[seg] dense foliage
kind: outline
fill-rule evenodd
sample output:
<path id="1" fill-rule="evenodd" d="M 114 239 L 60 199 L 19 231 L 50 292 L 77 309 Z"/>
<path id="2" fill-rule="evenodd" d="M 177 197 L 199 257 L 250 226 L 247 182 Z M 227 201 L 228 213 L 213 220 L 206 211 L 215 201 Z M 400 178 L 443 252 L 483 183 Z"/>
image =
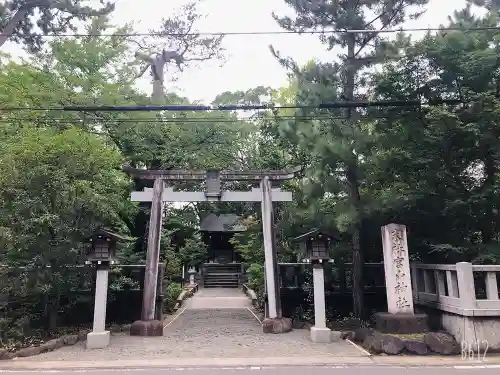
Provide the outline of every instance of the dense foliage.
<path id="1" fill-rule="evenodd" d="M 400 108 L 376 108 L 346 111 L 304 110 L 261 111 L 244 119 L 230 111 L 171 113 L 104 112 L 98 113 L 25 110 L 0 112 L 0 248 L 2 263 L 0 338 L 4 344 L 39 327 L 49 330 L 66 322 L 66 315 L 90 292 L 92 275 L 76 272 L 67 265 L 81 265 L 85 238 L 101 224 L 136 239 L 133 243 L 121 245 L 118 256 L 124 265 L 144 262 L 149 207 L 129 202 L 130 191 L 147 187 L 147 182 L 131 180 L 121 170 L 122 164 L 150 168 L 190 168 L 275 169 L 301 165 L 305 173 L 282 186 L 294 194 L 294 202 L 276 205 L 276 231 L 281 261 L 294 261 L 298 251 L 290 239 L 315 226 L 343 233 L 344 240 L 336 247 L 335 258 L 358 265 L 381 259 L 380 226 L 392 222 L 407 224 L 412 258 L 435 262 L 471 261 L 493 263 L 499 261 L 500 205 L 500 107 L 499 32 L 491 29 L 479 31 L 439 31 L 416 41 L 401 33 L 390 40 L 377 33 L 354 36 L 341 33 L 320 36 L 327 47 L 355 48 L 355 55 L 324 62 L 313 61 L 302 67 L 273 51 L 290 73 L 289 86 L 277 88 L 259 86 L 245 91 L 220 93 L 212 104 L 254 104 L 267 103 L 311 105 L 349 98 L 368 100 L 409 100 L 462 99 L 462 104 Z M 27 39 L 33 18 L 20 22 L 12 41 L 22 41 L 33 51 L 29 61 L 18 61 L 0 54 L 0 107 L 57 107 L 63 104 L 142 105 L 151 103 L 151 96 L 136 89 L 135 80 L 144 69 L 144 61 L 135 59 L 136 44 L 121 35 L 131 30 L 127 27 L 112 27 L 104 14 L 112 9 L 94 10 L 79 8 L 78 2 L 59 2 L 55 4 L 73 4 L 76 14 L 61 8 L 61 16 L 86 20 L 88 38 L 52 38 L 43 50 L 39 41 Z M 263 254 L 259 206 L 244 203 L 218 204 L 193 204 L 165 207 L 168 219 L 163 227 L 161 257 L 165 265 L 166 309 L 172 308 L 178 293 L 182 267 L 199 263 L 208 251 L 195 229 L 208 213 L 235 213 L 243 216 L 249 230 L 232 238 L 248 269 L 249 285 L 263 298 Z M 296 18 L 275 17 L 283 28 L 294 30 L 338 28 L 373 29 L 393 27 L 425 10 L 426 0 L 335 1 L 286 1 L 296 12 Z M 500 26 L 495 2 L 473 1 L 487 12 L 482 17 L 474 16 L 469 6 L 451 16 L 448 26 L 460 28 Z M 141 283 L 124 269 L 114 270 L 112 291 L 136 290 Z M 363 316 L 362 273 L 354 274 L 354 313 Z M 9 1 L 0 4 L 0 27 L 4 27 L 21 2 Z M 41 13 L 42 31 L 63 30 L 52 15 L 53 7 Z M 171 93 L 165 84 L 165 103 L 190 104 L 189 99 Z M 186 26 L 176 17 L 160 26 L 165 29 Z M 190 58 L 195 59 L 199 39 L 193 39 Z M 175 188 L 200 188 L 190 181 Z M 251 188 L 240 183 L 231 187 L 242 189 Z M 373 23 L 365 14 L 374 14 Z M 102 33 L 117 35 L 100 38 Z"/>

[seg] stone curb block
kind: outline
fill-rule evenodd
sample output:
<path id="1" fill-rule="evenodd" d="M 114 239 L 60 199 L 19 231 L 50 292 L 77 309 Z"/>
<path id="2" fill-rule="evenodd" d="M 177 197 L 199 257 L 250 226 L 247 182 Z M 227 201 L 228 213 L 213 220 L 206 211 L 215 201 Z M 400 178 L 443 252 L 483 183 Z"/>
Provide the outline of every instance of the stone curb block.
<path id="1" fill-rule="evenodd" d="M 52 339 L 37 346 L 23 348 L 19 349 L 14 352 L 10 352 L 5 349 L 0 349 L 0 360 L 8 360 L 16 358 L 20 358 L 29 357 L 52 351 L 56 350 L 64 346 L 71 346 L 75 345 L 79 342 L 83 342 L 87 340 L 87 334 L 92 331 L 89 329 L 83 329 L 78 334 L 64 335 L 58 338 Z M 111 333 L 118 333 L 130 331 L 130 324 L 126 324 L 124 325 L 112 325 L 109 329 Z"/>
<path id="2" fill-rule="evenodd" d="M 64 346 L 71 346 L 76 344 L 81 341 L 85 341 L 87 333 L 91 330 L 82 330 L 77 334 L 69 335 L 65 335 L 55 339 L 52 339 L 37 346 L 23 348 L 19 349 L 14 352 L 10 352 L 5 349 L 0 349 L 0 360 L 9 360 L 15 358 L 31 357 L 39 354 L 52 351 L 60 348 Z"/>
<path id="3" fill-rule="evenodd" d="M 257 307 L 258 303 L 257 295 L 256 295 L 255 291 L 249 288 L 246 284 L 242 284 L 242 288 L 244 292 L 252 301 L 252 305 L 255 307 Z"/>
<path id="4" fill-rule="evenodd" d="M 187 287 L 183 290 L 182 291 L 177 298 L 176 303 L 174 307 L 174 311 L 177 310 L 181 307 L 184 300 L 191 297 L 197 292 L 199 288 L 199 284 L 195 284 L 195 285 Z"/>
<path id="5" fill-rule="evenodd" d="M 394 355 L 407 354 L 416 356 L 441 355 L 447 356 L 460 354 L 460 346 L 452 335 L 442 332 L 432 332 L 422 333 L 422 338 L 412 337 L 410 334 L 408 337 L 378 332 L 370 328 L 360 328 L 353 331 L 342 331 L 341 337 L 360 344 L 365 349 L 372 354 L 385 355 Z"/>

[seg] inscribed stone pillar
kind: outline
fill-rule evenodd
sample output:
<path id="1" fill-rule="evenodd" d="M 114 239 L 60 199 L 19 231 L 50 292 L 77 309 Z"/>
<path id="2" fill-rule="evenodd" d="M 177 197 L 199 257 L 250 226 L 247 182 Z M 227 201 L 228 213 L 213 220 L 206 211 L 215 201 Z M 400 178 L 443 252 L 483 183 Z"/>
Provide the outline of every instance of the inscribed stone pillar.
<path id="1" fill-rule="evenodd" d="M 382 227 L 382 236 L 386 289 L 388 308 L 388 312 L 392 314 L 405 313 L 414 314 L 412 294 L 412 285 L 411 281 L 406 229 L 405 225 L 391 224 Z"/>
<path id="2" fill-rule="evenodd" d="M 155 311 L 157 288 L 160 246 L 163 211 L 163 203 L 164 181 L 157 178 L 154 182 L 150 217 L 147 250 L 144 283 L 143 300 L 141 316 L 141 320 L 133 323 L 130 330 L 130 335 L 145 336 L 163 336 L 163 322 L 155 319 Z"/>
<path id="3" fill-rule="evenodd" d="M 108 346 L 110 341 L 110 332 L 105 330 L 107 300 L 108 280 L 109 270 L 107 266 L 97 269 L 95 295 L 94 312 L 93 327 L 92 332 L 88 333 L 87 335 L 86 348 L 91 349 L 104 348 Z"/>
<path id="4" fill-rule="evenodd" d="M 410 274 L 409 255 L 405 225 L 389 224 L 381 228 L 383 250 L 386 291 L 388 308 L 388 312 L 379 312 L 375 314 L 375 326 L 377 331 L 388 333 L 410 334 L 426 332 L 428 329 L 428 316 L 423 313 L 414 314 L 412 284 Z"/>

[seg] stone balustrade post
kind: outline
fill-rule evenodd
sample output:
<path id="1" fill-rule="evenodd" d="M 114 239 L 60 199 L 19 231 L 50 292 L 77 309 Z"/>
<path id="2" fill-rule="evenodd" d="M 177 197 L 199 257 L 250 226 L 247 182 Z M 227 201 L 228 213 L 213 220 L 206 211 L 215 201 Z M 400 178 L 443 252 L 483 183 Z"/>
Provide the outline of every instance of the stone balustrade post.
<path id="1" fill-rule="evenodd" d="M 472 264 L 468 262 L 460 262 L 456 264 L 457 280 L 460 303 L 460 307 L 465 310 L 474 309 L 476 306 L 476 300 L 474 280 Z"/>
<path id="2" fill-rule="evenodd" d="M 411 262 L 410 265 L 411 285 L 412 284 L 413 299 L 415 303 L 418 302 L 419 298 L 419 282 L 418 278 L 419 276 L 418 267 L 417 269 L 418 263 L 416 262 Z"/>

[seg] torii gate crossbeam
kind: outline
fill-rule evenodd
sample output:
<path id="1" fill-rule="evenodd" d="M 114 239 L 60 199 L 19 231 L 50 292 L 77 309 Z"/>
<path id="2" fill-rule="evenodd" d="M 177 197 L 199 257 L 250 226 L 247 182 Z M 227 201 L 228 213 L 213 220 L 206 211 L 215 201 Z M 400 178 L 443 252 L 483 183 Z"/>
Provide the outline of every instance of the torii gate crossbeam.
<path id="1" fill-rule="evenodd" d="M 262 202 L 262 192 L 260 188 L 254 188 L 250 191 L 222 191 L 221 194 L 220 199 L 211 199 L 206 196 L 205 192 L 197 192 L 175 191 L 171 188 L 164 188 L 162 200 L 164 202 L 223 202 Z M 144 191 L 140 192 L 135 191 L 131 193 L 131 200 L 139 202 L 152 202 L 153 196 L 153 188 L 145 188 Z M 271 189 L 271 197 L 273 202 L 280 201 L 292 201 L 292 192 L 285 192 L 278 188 L 274 189 Z"/>

